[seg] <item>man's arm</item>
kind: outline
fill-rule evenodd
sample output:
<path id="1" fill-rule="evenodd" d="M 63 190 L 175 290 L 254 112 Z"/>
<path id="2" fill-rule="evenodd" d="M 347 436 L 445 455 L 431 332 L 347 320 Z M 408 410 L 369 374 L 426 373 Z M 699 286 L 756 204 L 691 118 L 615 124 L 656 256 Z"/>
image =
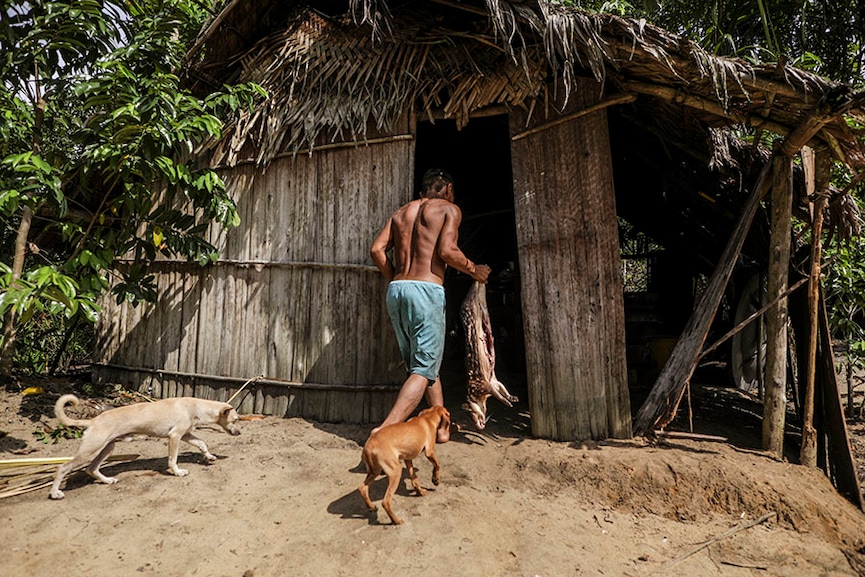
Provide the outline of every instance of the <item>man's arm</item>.
<path id="1" fill-rule="evenodd" d="M 394 273 L 394 269 L 392 264 L 387 257 L 387 251 L 391 249 L 393 245 L 392 226 L 392 217 L 387 222 L 373 243 L 370 250 L 370 254 L 373 261 L 383 276 L 389 281 L 393 280 Z"/>
<path id="2" fill-rule="evenodd" d="M 491 271 L 490 267 L 486 265 L 475 265 L 461 250 L 458 246 L 458 232 L 462 216 L 459 207 L 450 203 L 445 209 L 445 217 L 438 242 L 438 254 L 446 264 L 466 274 L 476 281 L 486 283 Z"/>

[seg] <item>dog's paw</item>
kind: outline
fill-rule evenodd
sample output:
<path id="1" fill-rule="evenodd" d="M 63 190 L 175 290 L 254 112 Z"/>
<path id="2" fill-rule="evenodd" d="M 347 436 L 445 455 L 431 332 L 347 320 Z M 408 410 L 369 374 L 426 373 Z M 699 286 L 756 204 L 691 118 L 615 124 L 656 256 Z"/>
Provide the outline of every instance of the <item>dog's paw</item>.
<path id="1" fill-rule="evenodd" d="M 169 471 L 176 476 L 187 476 L 189 473 L 189 471 L 185 469 L 177 468 Z"/>
<path id="2" fill-rule="evenodd" d="M 50 492 L 49 497 L 50 499 L 55 500 L 59 500 L 64 498 L 65 496 L 64 492 L 58 489 L 59 490 L 52 491 Z"/>
<path id="3" fill-rule="evenodd" d="M 440 484 L 440 479 L 439 475 L 435 474 L 434 474 L 432 478 L 432 483 L 437 486 Z"/>
<path id="4" fill-rule="evenodd" d="M 102 481 L 100 482 L 107 484 L 114 484 L 120 481 L 118 480 L 120 479 L 113 477 L 105 477 L 99 480 Z"/>
<path id="5" fill-rule="evenodd" d="M 204 458 L 209 462 L 214 462 L 218 459 L 217 458 L 215 455 L 208 453 L 204 455 Z"/>

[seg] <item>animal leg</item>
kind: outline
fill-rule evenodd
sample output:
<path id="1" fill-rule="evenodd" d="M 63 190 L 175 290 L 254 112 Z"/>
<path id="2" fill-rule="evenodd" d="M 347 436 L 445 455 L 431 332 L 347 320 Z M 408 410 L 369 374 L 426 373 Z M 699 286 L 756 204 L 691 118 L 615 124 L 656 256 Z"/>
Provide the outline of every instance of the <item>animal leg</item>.
<path id="1" fill-rule="evenodd" d="M 103 440 L 97 436 L 89 429 L 84 435 L 78 451 L 74 457 L 59 467 L 49 494 L 50 499 L 63 499 L 65 495 L 60 489 L 61 484 L 70 473 L 90 462 L 87 472 L 93 477 L 106 483 L 116 482 L 116 479 L 112 480 L 106 477 L 100 478 L 98 467 L 111 451 L 113 447 L 113 441 L 103 445 Z M 97 470 L 95 475 L 92 469 Z"/>
<path id="2" fill-rule="evenodd" d="M 402 466 L 397 467 L 388 467 L 385 471 L 388 477 L 388 486 L 384 497 L 382 501 L 382 505 L 393 523 L 397 525 L 404 523 L 393 511 L 391 506 L 392 500 L 401 479 Z"/>
<path id="3" fill-rule="evenodd" d="M 176 433 L 170 433 L 168 436 L 168 468 L 171 473 L 177 476 L 184 476 L 188 475 L 188 470 L 182 469 L 177 466 L 177 460 L 179 452 L 179 447 L 182 436 Z"/>
<path id="4" fill-rule="evenodd" d="M 406 466 L 408 473 L 410 479 L 413 487 L 419 496 L 424 496 L 427 492 L 421 486 L 416 474 L 416 472 L 411 459 L 405 459 Z"/>
<path id="5" fill-rule="evenodd" d="M 510 394 L 505 385 L 493 377 L 490 381 L 490 388 L 494 396 L 500 401 L 509 407 L 512 407 L 512 403 L 518 401 L 517 397 Z"/>
<path id="6" fill-rule="evenodd" d="M 79 454 L 71 460 L 64 463 L 59 467 L 57 472 L 48 497 L 55 500 L 63 499 L 65 495 L 60 489 L 61 484 L 69 473 L 86 463 L 87 457 Z"/>
<path id="7" fill-rule="evenodd" d="M 367 470 L 367 476 L 358 488 L 358 490 L 366 505 L 370 511 L 376 511 L 377 507 L 372 502 L 369 496 L 369 486 L 378 476 L 381 472 L 381 466 L 372 462 L 366 453 L 362 453 L 362 458 Z"/>
<path id="8" fill-rule="evenodd" d="M 375 479 L 379 475 L 369 472 L 366 477 L 359 487 L 358 486 L 358 490 L 367 507 L 371 511 L 376 511 L 377 507 L 372 502 L 369 495 L 369 486 Z"/>
<path id="9" fill-rule="evenodd" d="M 439 485 L 440 481 L 440 464 L 432 448 L 426 450 L 425 455 L 428 460 L 433 464 L 432 481 L 435 486 Z"/>
<path id="10" fill-rule="evenodd" d="M 86 473 L 100 482 L 107 484 L 113 484 L 118 482 L 118 479 L 114 477 L 107 477 L 100 472 L 100 468 L 106 459 L 114 449 L 115 441 L 113 440 L 105 446 L 86 468 Z"/>
<path id="11" fill-rule="evenodd" d="M 195 447 L 201 451 L 207 461 L 212 462 L 217 460 L 217 457 L 210 453 L 207 446 L 205 442 L 191 433 L 186 433 L 182 438 L 182 440 Z"/>

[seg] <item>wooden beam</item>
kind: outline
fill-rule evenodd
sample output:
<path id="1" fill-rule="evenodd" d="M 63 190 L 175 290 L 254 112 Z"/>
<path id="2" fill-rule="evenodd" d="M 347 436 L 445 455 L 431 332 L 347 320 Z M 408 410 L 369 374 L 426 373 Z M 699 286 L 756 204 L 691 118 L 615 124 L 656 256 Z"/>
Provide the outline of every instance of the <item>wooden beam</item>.
<path id="1" fill-rule="evenodd" d="M 818 307 L 819 311 L 819 354 L 817 366 L 819 378 L 815 380 L 815 399 L 820 398 L 822 423 L 820 436 L 826 438 L 827 465 L 826 474 L 838 491 L 861 510 L 865 511 L 865 506 L 859 482 L 855 458 L 852 452 L 837 381 L 828 319 L 823 292 L 820 290 Z"/>
<path id="2" fill-rule="evenodd" d="M 614 105 L 632 102 L 636 100 L 636 95 L 632 94 L 621 94 L 607 99 L 587 107 L 574 113 L 563 116 L 552 121 L 532 128 L 512 136 L 512 141 L 516 141 L 526 137 L 546 130 L 550 128 L 576 119 L 598 111 Z"/>

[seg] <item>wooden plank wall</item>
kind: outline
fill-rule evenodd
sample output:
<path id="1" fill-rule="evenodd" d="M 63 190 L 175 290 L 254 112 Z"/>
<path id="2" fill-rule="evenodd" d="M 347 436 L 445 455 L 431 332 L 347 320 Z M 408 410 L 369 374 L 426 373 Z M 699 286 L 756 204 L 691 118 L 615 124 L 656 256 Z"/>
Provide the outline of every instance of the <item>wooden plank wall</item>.
<path id="1" fill-rule="evenodd" d="M 256 385 L 244 399 L 243 410 L 276 414 L 297 415 L 329 421 L 376 422 L 384 417 L 405 375 L 384 304 L 386 284 L 369 259 L 369 246 L 392 211 L 412 197 L 414 141 L 403 139 L 392 142 L 330 150 L 276 160 L 264 170 L 249 163 L 222 173 L 237 203 L 242 222 L 238 228 L 216 232 L 210 239 L 220 252 L 220 263 L 205 268 L 183 262 L 163 262 L 156 266 L 160 298 L 156 305 L 118 305 L 106 298 L 99 326 L 94 368 L 96 381 L 122 382 L 159 397 L 193 394 L 210 398 L 226 398 L 248 378 L 265 374 L 270 384 Z M 192 375 L 229 377 L 235 380 L 209 379 Z"/>
<path id="2" fill-rule="evenodd" d="M 604 110 L 557 124 L 553 121 L 596 103 L 599 85 L 588 81 L 570 96 L 568 107 L 559 114 L 551 111 L 544 118 L 539 111 L 529 123 L 523 118 L 512 118 L 514 190 L 529 395 L 533 435 L 561 440 L 574 440 L 631 437 L 631 427 L 625 353 L 623 296 L 615 203 L 606 115 Z M 549 126 L 521 137 L 527 129 L 538 128 L 549 122 Z"/>

